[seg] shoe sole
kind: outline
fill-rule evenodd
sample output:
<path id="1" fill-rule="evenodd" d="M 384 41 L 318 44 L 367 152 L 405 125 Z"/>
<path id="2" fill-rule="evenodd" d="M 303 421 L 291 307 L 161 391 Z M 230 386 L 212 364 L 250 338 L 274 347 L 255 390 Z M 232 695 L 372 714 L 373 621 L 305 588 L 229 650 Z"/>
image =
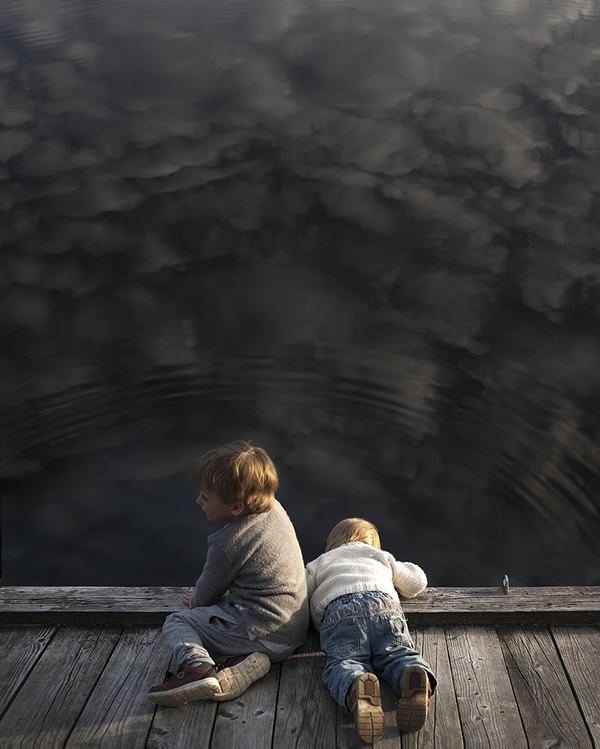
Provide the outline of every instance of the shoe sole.
<path id="1" fill-rule="evenodd" d="M 191 701 L 198 700 L 214 699 L 216 695 L 220 693 L 221 689 L 219 682 L 216 677 L 210 677 L 201 681 L 192 682 L 188 684 L 165 691 L 151 692 L 147 695 L 148 699 L 156 704 L 173 707 L 181 706 Z"/>
<path id="2" fill-rule="evenodd" d="M 234 699 L 247 690 L 250 685 L 267 674 L 270 669 L 271 663 L 267 653 L 256 652 L 251 654 L 241 663 L 236 666 L 225 668 L 217 672 L 217 677 L 221 692 L 210 698 L 217 701 L 226 701 Z"/>
<path id="3" fill-rule="evenodd" d="M 401 732 L 410 733 L 420 730 L 426 722 L 429 702 L 429 683 L 427 673 L 422 667 L 414 666 L 407 669 L 403 678 L 402 691 L 397 705 L 396 716 L 397 726 Z"/>
<path id="4" fill-rule="evenodd" d="M 360 738 L 366 743 L 371 744 L 383 735 L 384 729 L 384 714 L 381 703 L 379 682 L 375 674 L 365 674 L 358 677 L 357 692 L 357 701 L 354 713 L 355 728 Z"/>

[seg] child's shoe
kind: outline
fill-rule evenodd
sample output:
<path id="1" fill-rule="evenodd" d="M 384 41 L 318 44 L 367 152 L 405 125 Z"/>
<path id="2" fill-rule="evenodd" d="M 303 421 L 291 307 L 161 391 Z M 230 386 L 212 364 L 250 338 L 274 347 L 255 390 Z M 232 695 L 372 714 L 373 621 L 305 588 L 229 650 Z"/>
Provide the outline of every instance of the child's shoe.
<path id="1" fill-rule="evenodd" d="M 210 698 L 217 701 L 226 701 L 234 699 L 243 693 L 253 683 L 267 674 L 271 664 L 269 657 L 266 653 L 256 652 L 247 655 L 228 657 L 218 665 L 216 677 L 220 686 L 219 693 Z"/>
<path id="2" fill-rule="evenodd" d="M 396 713 L 396 722 L 400 731 L 408 733 L 415 732 L 422 728 L 426 721 L 431 690 L 427 672 L 422 666 L 413 666 L 407 668 L 403 677 L 402 690 L 398 701 Z"/>
<path id="3" fill-rule="evenodd" d="M 204 663 L 199 666 L 193 667 L 185 665 L 180 666 L 176 674 L 169 672 L 166 679 L 162 685 L 151 687 L 148 693 L 148 699 L 160 705 L 173 706 L 181 706 L 192 700 L 213 699 L 215 694 L 219 693 L 220 689 L 215 666 L 209 663 Z"/>
<path id="4" fill-rule="evenodd" d="M 384 731 L 384 715 L 381 703 L 379 681 L 375 674 L 367 673 L 355 678 L 348 691 L 346 702 L 348 708 L 354 716 L 355 729 L 362 740 L 367 743 L 372 743 L 382 736 Z"/>

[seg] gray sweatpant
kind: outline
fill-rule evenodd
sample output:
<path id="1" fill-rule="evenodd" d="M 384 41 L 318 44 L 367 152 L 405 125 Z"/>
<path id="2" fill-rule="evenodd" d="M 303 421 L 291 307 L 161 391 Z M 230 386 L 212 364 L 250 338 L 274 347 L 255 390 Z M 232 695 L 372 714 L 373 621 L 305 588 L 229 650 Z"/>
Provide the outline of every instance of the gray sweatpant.
<path id="1" fill-rule="evenodd" d="M 270 643 L 266 640 L 251 639 L 245 629 L 239 625 L 232 614 L 223 610 L 219 604 L 207 607 L 188 608 L 170 615 L 166 618 L 162 631 L 168 646 L 172 651 L 178 665 L 185 663 L 190 666 L 195 666 L 202 662 L 215 663 L 223 656 L 245 655 L 254 652 L 266 652 L 274 663 L 288 657 L 302 643 L 292 643 L 286 644 Z"/>

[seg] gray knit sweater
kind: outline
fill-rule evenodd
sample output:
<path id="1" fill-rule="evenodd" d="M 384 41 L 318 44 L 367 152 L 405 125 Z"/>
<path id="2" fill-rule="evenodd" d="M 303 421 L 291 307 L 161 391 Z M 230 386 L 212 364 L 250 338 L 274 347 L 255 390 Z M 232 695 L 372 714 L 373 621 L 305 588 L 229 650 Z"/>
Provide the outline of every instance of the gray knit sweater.
<path id="1" fill-rule="evenodd" d="M 269 512 L 241 516 L 208 537 L 209 550 L 203 571 L 197 582 L 190 606 L 195 607 L 217 604 L 234 616 L 235 620 L 247 630 L 250 639 L 267 638 L 269 642 L 285 644 L 301 644 L 306 637 L 309 618 L 306 582 L 302 554 L 291 519 L 277 500 Z"/>

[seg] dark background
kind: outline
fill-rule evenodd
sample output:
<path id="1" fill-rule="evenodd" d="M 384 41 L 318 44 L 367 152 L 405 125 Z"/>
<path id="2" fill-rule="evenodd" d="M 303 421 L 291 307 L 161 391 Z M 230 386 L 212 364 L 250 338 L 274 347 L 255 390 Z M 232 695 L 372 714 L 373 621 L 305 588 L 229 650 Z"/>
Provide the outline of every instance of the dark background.
<path id="1" fill-rule="evenodd" d="M 600 86 L 600 16 L 593 0 L 518 3 L 506 0 L 356 1 L 77 0 L 4 0 L 0 8 L 0 253 L 3 584 L 192 584 L 201 569 L 209 525 L 194 502 L 191 466 L 205 450 L 232 439 L 250 439 L 269 450 L 281 474 L 279 497 L 295 523 L 307 561 L 320 553 L 332 524 L 348 515 L 366 516 L 380 527 L 384 548 L 425 568 L 431 585 L 499 585 L 506 572 L 514 585 L 600 584 L 599 416 L 600 370 Z"/>

